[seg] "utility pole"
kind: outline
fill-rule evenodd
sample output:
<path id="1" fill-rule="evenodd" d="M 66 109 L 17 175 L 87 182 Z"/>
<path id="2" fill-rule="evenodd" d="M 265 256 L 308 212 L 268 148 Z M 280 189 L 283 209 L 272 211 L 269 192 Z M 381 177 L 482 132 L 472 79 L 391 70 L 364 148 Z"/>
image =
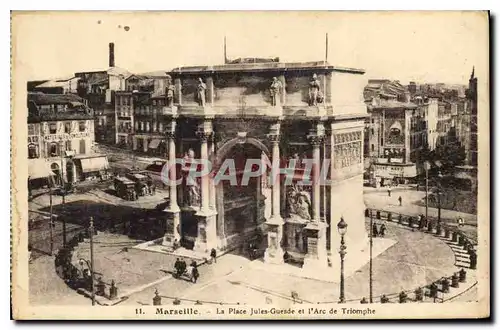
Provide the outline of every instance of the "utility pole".
<path id="1" fill-rule="evenodd" d="M 373 210 L 370 210 L 370 239 L 369 244 L 370 242 L 370 248 L 369 252 L 370 256 L 369 271 L 369 299 L 370 303 L 373 303 L 373 280 L 372 263 L 373 259 L 372 258 L 373 238 Z"/>
<path id="2" fill-rule="evenodd" d="M 95 298 L 94 277 L 94 258 L 93 249 L 93 245 L 94 225 L 93 218 L 91 215 L 90 220 L 89 228 L 90 246 L 90 258 L 91 286 L 91 290 L 92 304 L 94 307 L 95 303 Z"/>

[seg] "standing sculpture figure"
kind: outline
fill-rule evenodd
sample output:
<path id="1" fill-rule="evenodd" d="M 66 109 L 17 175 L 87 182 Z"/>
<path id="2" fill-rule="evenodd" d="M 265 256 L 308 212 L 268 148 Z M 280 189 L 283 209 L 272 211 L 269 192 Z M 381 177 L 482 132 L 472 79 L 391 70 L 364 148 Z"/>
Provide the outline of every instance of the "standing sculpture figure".
<path id="1" fill-rule="evenodd" d="M 278 77 L 273 77 L 273 79 L 272 83 L 270 87 L 271 101 L 272 106 L 277 106 L 279 103 L 279 98 L 281 94 L 283 85 L 282 85 L 281 81 L 276 78 Z"/>
<path id="2" fill-rule="evenodd" d="M 201 106 L 205 106 L 205 93 L 207 88 L 205 83 L 203 82 L 202 78 L 198 78 L 197 93 L 197 101 L 200 107 Z"/>
<path id="3" fill-rule="evenodd" d="M 320 90 L 320 83 L 318 79 L 316 74 L 313 74 L 313 75 L 309 83 L 309 106 L 313 106 L 317 105 L 318 101 L 318 98 Z"/>
<path id="4" fill-rule="evenodd" d="M 167 86 L 166 96 L 167 102 L 167 106 L 172 106 L 174 101 L 175 87 L 173 84 L 169 83 L 168 88 Z"/>

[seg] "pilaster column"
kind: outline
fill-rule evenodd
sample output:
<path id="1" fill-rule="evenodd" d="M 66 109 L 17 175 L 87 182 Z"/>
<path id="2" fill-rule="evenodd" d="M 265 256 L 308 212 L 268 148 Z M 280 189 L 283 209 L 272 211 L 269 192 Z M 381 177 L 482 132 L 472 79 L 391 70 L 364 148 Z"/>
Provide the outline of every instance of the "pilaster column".
<path id="1" fill-rule="evenodd" d="M 169 195 L 170 203 L 165 211 L 167 214 L 166 229 L 163 244 L 172 247 L 175 241 L 180 245 L 181 236 L 181 232 L 180 209 L 178 205 L 177 196 L 176 171 L 176 150 L 175 139 L 176 121 L 172 120 L 168 125 L 165 135 L 168 141 L 168 173 Z"/>
<path id="2" fill-rule="evenodd" d="M 280 213 L 280 179 L 279 175 L 280 157 L 280 152 L 279 145 L 280 135 L 270 135 L 269 138 L 272 144 L 272 176 L 271 180 L 272 190 L 272 211 L 271 218 L 276 221 L 281 221 L 283 220 Z"/>
<path id="3" fill-rule="evenodd" d="M 214 181 L 212 175 L 210 175 L 209 180 L 209 196 L 210 194 L 209 208 L 215 211 L 216 211 L 216 191 Z M 210 144 L 210 159 L 214 160 L 215 154 L 215 139 L 214 134 L 213 132 L 209 140 Z M 214 165 L 213 163 L 212 166 Z"/>
<path id="4" fill-rule="evenodd" d="M 211 198 L 210 193 L 210 180 L 209 173 L 208 173 L 201 176 L 201 205 L 199 211 L 195 214 L 199 217 L 198 226 L 198 232 L 195 244 L 194 249 L 201 252 L 210 252 L 211 249 L 217 247 L 216 216 L 215 209 L 210 208 L 210 202 Z M 201 143 L 200 152 L 201 160 L 204 172 L 205 166 L 209 166 L 208 161 L 208 141 L 213 133 L 211 120 L 206 119 L 200 126 L 196 134 L 199 138 Z"/>
<path id="5" fill-rule="evenodd" d="M 206 174 L 201 176 L 201 198 L 200 213 L 205 213 L 208 211 L 210 202 L 210 195 L 209 178 L 208 174 Z M 211 132 L 197 132 L 197 135 L 201 142 L 200 153 L 203 170 L 204 171 L 208 161 L 208 140 L 210 136 Z"/>
<path id="6" fill-rule="evenodd" d="M 168 155 L 169 177 L 169 194 L 170 204 L 168 208 L 169 212 L 180 212 L 180 209 L 178 205 L 177 193 L 176 172 L 176 153 L 175 136 L 175 132 L 167 132 L 166 136 L 168 140 Z"/>
<path id="7" fill-rule="evenodd" d="M 206 78 L 207 92 L 207 100 L 206 100 L 208 105 L 213 106 L 214 102 L 215 90 L 214 84 L 213 77 L 208 77 Z"/>
<path id="8" fill-rule="evenodd" d="M 179 78 L 175 78 L 174 82 L 175 86 L 175 96 L 174 103 L 175 101 L 178 105 L 182 105 L 182 86 L 181 79 Z"/>
<path id="9" fill-rule="evenodd" d="M 148 139 L 144 137 L 143 140 L 143 151 L 146 152 L 148 151 Z"/>
<path id="10" fill-rule="evenodd" d="M 278 78 L 281 82 L 282 86 L 282 89 L 280 97 L 280 104 L 281 106 L 285 106 L 286 104 L 286 80 L 284 75 L 283 74 L 278 77 Z"/>
<path id="11" fill-rule="evenodd" d="M 320 181 L 321 161 L 320 152 L 320 146 L 323 140 L 323 136 L 314 135 L 309 137 L 310 141 L 313 148 L 313 178 L 312 201 L 313 205 L 312 210 L 312 217 L 313 221 L 320 221 L 320 202 L 321 198 Z"/>
<path id="12" fill-rule="evenodd" d="M 304 268 L 306 271 L 317 272 L 318 270 L 328 266 L 327 258 L 326 233 L 327 223 L 320 218 L 321 189 L 320 182 L 321 184 L 320 171 L 321 167 L 320 146 L 324 138 L 325 130 L 322 123 L 318 123 L 308 136 L 313 149 L 313 176 L 312 199 L 313 206 L 312 209 L 312 221 L 305 227 L 307 230 L 307 238 L 308 252 L 305 257 L 304 262 Z"/>
<path id="13" fill-rule="evenodd" d="M 280 264 L 284 263 L 282 246 L 283 230 L 284 221 L 280 213 L 280 151 L 279 147 L 280 135 L 280 124 L 278 123 L 271 126 L 271 133 L 267 135 L 272 145 L 272 160 L 271 181 L 270 179 L 272 200 L 271 217 L 266 221 L 267 229 L 268 246 L 265 252 L 264 259 L 265 263 Z"/>

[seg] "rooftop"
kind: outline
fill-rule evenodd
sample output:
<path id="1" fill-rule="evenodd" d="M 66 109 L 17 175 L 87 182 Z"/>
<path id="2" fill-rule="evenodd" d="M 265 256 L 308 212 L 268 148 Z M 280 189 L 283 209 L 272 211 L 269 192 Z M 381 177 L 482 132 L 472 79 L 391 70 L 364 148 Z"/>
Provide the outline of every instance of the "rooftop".
<path id="1" fill-rule="evenodd" d="M 287 63 L 275 62 L 239 63 L 219 65 L 209 66 L 190 66 L 174 68 L 171 72 L 172 74 L 191 73 L 202 73 L 218 71 L 219 72 L 236 72 L 275 71 L 298 70 L 308 70 L 312 69 L 321 70 L 343 72 L 357 74 L 362 74 L 366 73 L 363 69 L 359 69 L 333 66 L 327 62 L 321 61 L 317 61 L 313 62 L 295 62 Z"/>
<path id="2" fill-rule="evenodd" d="M 402 102 L 394 100 L 387 100 L 373 99 L 371 104 L 368 104 L 368 109 L 371 110 L 379 110 L 386 109 L 384 110 L 406 109 L 415 109 L 419 107 L 415 103 L 407 102 Z"/>
<path id="3" fill-rule="evenodd" d="M 38 93 L 28 92 L 28 101 L 33 102 L 38 105 L 61 104 L 68 104 L 79 103 L 84 104 L 84 100 L 80 97 L 76 95 L 72 94 L 52 94 Z"/>

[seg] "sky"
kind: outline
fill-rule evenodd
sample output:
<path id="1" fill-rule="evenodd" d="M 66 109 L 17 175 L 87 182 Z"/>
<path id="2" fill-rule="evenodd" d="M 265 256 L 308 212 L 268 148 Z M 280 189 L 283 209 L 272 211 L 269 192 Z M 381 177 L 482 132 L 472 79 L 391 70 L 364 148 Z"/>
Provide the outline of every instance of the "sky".
<path id="1" fill-rule="evenodd" d="M 12 23 L 13 64 L 18 73 L 28 80 L 45 79 L 70 76 L 76 72 L 104 69 L 108 68 L 108 42 L 115 42 L 115 65 L 136 73 L 165 70 L 180 66 L 223 64 L 223 40 L 226 35 L 228 57 L 280 57 L 281 62 L 320 61 L 325 60 L 325 34 L 329 33 L 328 61 L 331 65 L 364 69 L 366 79 L 383 78 L 400 80 L 403 84 L 410 81 L 467 84 L 473 65 L 478 77 L 488 77 L 488 24 L 486 14 L 469 12 L 237 12 L 213 12 L 70 12 L 14 13 Z"/>

